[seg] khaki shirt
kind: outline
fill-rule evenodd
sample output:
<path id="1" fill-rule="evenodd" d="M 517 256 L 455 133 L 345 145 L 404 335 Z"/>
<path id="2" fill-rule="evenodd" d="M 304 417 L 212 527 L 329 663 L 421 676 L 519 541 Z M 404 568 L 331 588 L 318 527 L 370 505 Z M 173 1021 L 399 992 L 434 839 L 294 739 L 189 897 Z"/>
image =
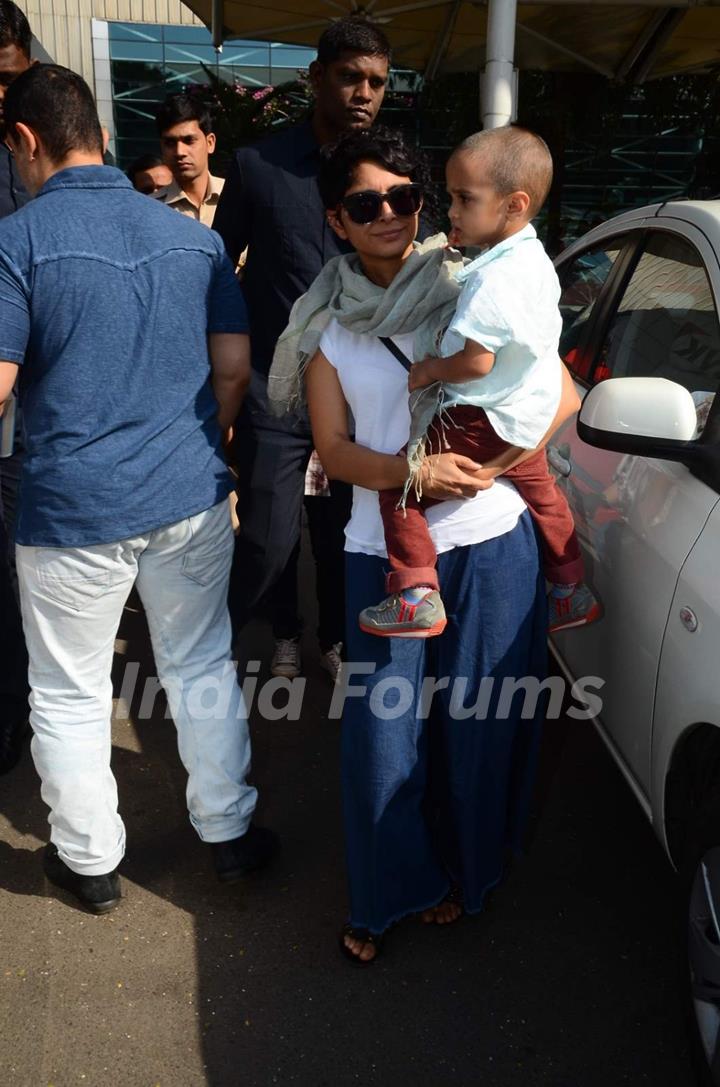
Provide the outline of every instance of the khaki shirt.
<path id="1" fill-rule="evenodd" d="M 210 175 L 208 190 L 200 208 L 198 208 L 193 204 L 174 180 L 166 187 L 159 191 L 153 196 L 186 216 L 195 218 L 208 227 L 212 227 L 215 212 L 219 198 L 224 186 L 224 179 Z"/>

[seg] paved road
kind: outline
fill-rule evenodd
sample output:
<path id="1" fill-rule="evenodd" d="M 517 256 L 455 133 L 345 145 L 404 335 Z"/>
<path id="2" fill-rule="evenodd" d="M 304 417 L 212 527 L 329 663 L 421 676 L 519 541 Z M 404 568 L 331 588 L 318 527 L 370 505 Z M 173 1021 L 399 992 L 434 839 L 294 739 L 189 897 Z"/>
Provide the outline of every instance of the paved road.
<path id="1" fill-rule="evenodd" d="M 254 722 L 255 778 L 263 787 L 261 819 L 281 832 L 285 850 L 275 869 L 240 886 L 222 887 L 215 882 L 206 851 L 185 822 L 183 776 L 175 750 L 173 729 L 159 706 L 149 722 L 115 721 L 114 761 L 129 838 L 122 906 L 108 917 L 95 918 L 54 897 L 41 875 L 40 850 L 46 838 L 45 813 L 29 756 L 0 786 L 0 1087 L 263 1087 L 267 1085 L 421 1087 L 617 1087 L 684 1087 L 692 1085 L 677 991 L 672 874 L 639 809 L 589 725 L 561 722 L 547 727 L 534 838 L 529 854 L 494 895 L 485 915 L 440 930 L 408 921 L 391 934 L 383 960 L 364 972 L 341 960 L 334 941 L 345 907 L 337 778 L 338 724 L 326 718 L 330 689 L 307 637 L 308 688 L 302 721 Z M 152 671 L 141 613 L 126 611 L 116 663 L 118 690 L 127 662 L 142 661 L 139 686 Z M 254 627 L 245 638 L 255 657 L 270 655 L 267 629 Z M 137 718 L 139 696 L 130 705 Z"/>

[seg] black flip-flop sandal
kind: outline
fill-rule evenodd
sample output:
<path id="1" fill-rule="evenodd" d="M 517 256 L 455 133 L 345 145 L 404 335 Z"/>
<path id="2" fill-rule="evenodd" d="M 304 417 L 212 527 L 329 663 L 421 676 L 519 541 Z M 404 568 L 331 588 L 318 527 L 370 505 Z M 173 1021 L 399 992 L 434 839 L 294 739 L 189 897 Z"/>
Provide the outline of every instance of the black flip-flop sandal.
<path id="1" fill-rule="evenodd" d="M 355 965 L 363 967 L 372 965 L 380 956 L 384 934 L 375 934 L 364 928 L 357 928 L 347 923 L 339 933 L 339 947 L 342 954 Z M 375 949 L 375 955 L 370 959 L 362 959 L 357 955 L 344 943 L 347 936 L 365 943 L 371 944 Z"/>
<path id="2" fill-rule="evenodd" d="M 454 884 L 447 894 L 435 908 L 447 904 L 453 904 L 460 907 L 461 912 L 455 920 L 451 922 L 442 922 L 443 926 L 447 924 L 454 924 L 462 918 L 465 914 L 464 905 L 464 897 L 462 887 L 456 884 Z M 442 924 L 435 919 L 424 923 L 438 925 Z"/>

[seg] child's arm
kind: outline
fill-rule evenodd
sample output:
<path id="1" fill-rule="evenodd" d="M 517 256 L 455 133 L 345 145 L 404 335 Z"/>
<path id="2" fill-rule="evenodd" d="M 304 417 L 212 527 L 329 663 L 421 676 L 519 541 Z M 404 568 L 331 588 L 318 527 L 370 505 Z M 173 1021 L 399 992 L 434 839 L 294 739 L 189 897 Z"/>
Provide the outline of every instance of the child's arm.
<path id="1" fill-rule="evenodd" d="M 463 349 L 451 356 L 442 358 L 429 357 L 413 365 L 408 382 L 410 391 L 431 385 L 435 382 L 460 383 L 483 377 L 490 373 L 495 361 L 495 355 L 479 343 L 466 338 Z"/>

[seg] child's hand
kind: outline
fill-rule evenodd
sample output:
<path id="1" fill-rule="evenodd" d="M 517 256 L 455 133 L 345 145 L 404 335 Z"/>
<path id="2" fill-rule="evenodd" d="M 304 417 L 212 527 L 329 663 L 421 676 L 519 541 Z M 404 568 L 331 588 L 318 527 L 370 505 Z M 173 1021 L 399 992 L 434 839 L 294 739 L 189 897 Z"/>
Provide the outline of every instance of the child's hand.
<path id="1" fill-rule="evenodd" d="M 439 379 L 433 373 L 435 360 L 431 358 L 426 359 L 413 364 L 408 377 L 408 387 L 410 392 L 429 386 Z"/>

